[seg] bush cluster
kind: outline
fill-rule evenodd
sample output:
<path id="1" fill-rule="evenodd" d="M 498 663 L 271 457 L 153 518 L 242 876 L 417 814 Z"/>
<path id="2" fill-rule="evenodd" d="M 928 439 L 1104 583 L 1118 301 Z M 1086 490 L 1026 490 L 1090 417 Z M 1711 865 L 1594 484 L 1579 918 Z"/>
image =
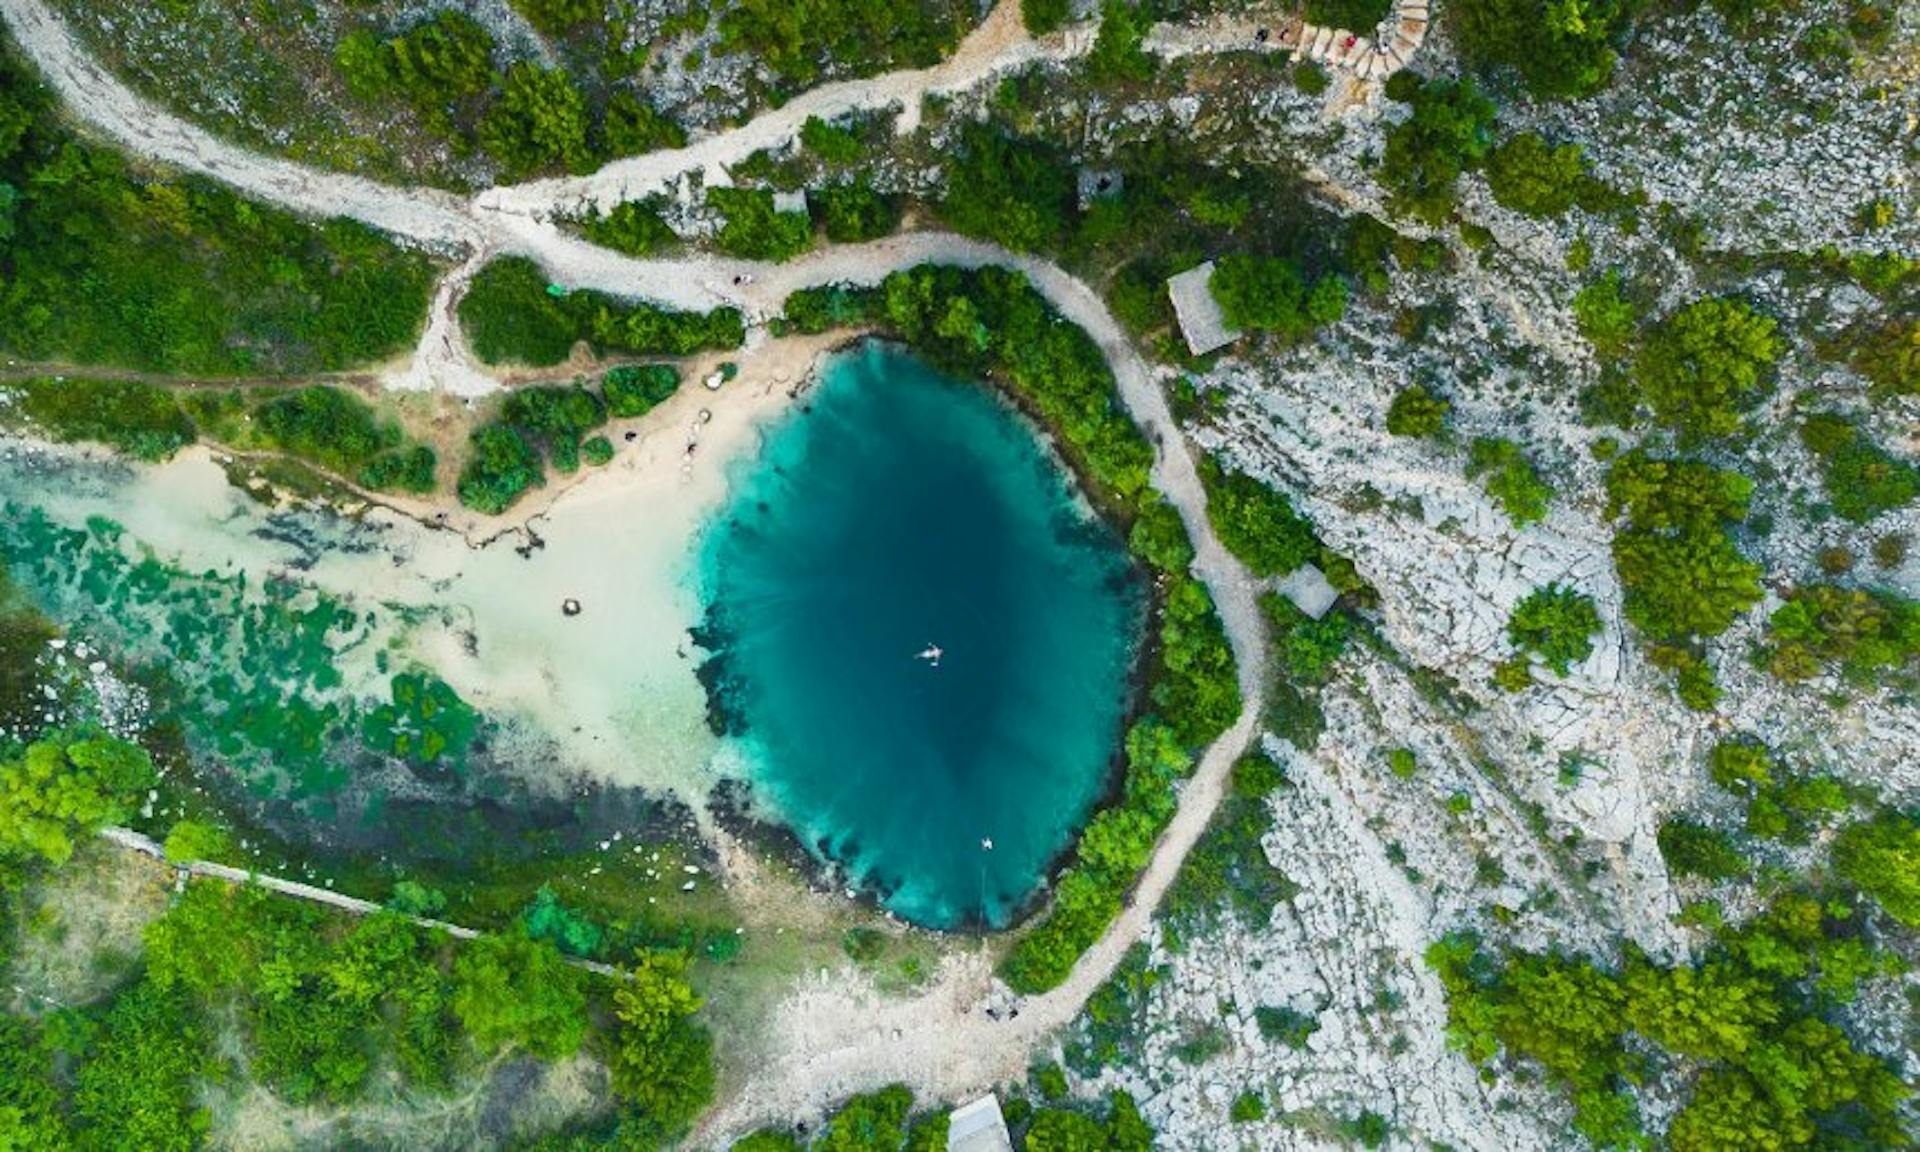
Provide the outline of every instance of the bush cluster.
<path id="1" fill-rule="evenodd" d="M 1831 666 L 1851 684 L 1867 686 L 1888 675 L 1904 674 L 1920 655 L 1920 602 L 1889 591 L 1811 584 L 1794 589 L 1769 619 L 1767 665 L 1772 674 L 1786 681 L 1805 681 Z"/>
<path id="2" fill-rule="evenodd" d="M 1518 444 L 1505 438 L 1479 437 L 1472 444 L 1466 468 L 1468 479 L 1480 478 L 1489 496 L 1496 500 L 1516 527 L 1522 527 L 1545 518 L 1554 491 Z"/>
<path id="3" fill-rule="evenodd" d="M 295 374 L 345 368 L 383 359 L 412 341 L 425 315 L 433 268 L 424 256 L 402 250 L 365 226 L 342 220 L 315 223 L 241 199 L 211 182 L 192 178 L 162 178 L 135 170 L 121 155 L 86 144 L 61 123 L 44 88 L 8 46 L 0 46 L 0 281 L 0 348 L 22 358 L 202 375 Z"/>
<path id="4" fill-rule="evenodd" d="M 1456 200 L 1456 182 L 1462 173 L 1480 168 L 1491 147 L 1496 108 L 1470 79 L 1428 81 L 1410 94 L 1411 114 L 1388 130 L 1380 174 L 1394 208 L 1431 224 L 1440 224 L 1452 213 Z"/>
<path id="5" fill-rule="evenodd" d="M 668 364 L 615 366 L 602 377 L 598 391 L 579 385 L 526 387 L 510 393 L 492 419 L 475 429 L 457 486 L 462 504 L 492 516 L 506 511 L 528 491 L 544 484 L 543 460 L 564 474 L 576 472 L 583 458 L 591 467 L 609 464 L 614 454 L 611 442 L 602 436 L 587 436 L 610 418 L 637 418 L 674 393 L 681 379 L 678 370 Z"/>
<path id="6" fill-rule="evenodd" d="M 586 341 L 597 354 L 617 353 L 676 356 L 738 347 L 744 339 L 744 321 L 737 309 L 719 308 L 705 314 L 673 312 L 642 303 L 624 302 L 598 292 L 582 291 L 554 294 L 535 263 L 519 256 L 492 261 L 476 275 L 458 309 L 459 320 L 476 355 L 486 364 L 514 363 L 540 367 L 564 362 L 577 342 Z"/>
<path id="7" fill-rule="evenodd" d="M 1865 523 L 1883 513 L 1903 507 L 1920 495 L 1920 469 L 1886 451 L 1852 421 L 1833 413 L 1818 413 L 1808 416 L 1800 428 L 1801 441 L 1820 459 L 1823 486 L 1835 512 L 1854 523 Z"/>
<path id="8" fill-rule="evenodd" d="M 774 211 L 773 193 L 764 190 L 717 186 L 707 191 L 707 203 L 723 214 L 724 223 L 715 237 L 716 248 L 728 254 L 754 260 L 785 261 L 807 250 L 813 243 L 812 220 L 806 213 Z"/>
<path id="9" fill-rule="evenodd" d="M 893 68 L 931 66 L 947 56 L 976 17 L 974 6 L 955 0 L 742 0 L 728 8 L 719 21 L 720 45 L 725 51 L 751 54 L 774 73 L 789 92 L 812 85 L 824 73 L 842 77 L 867 75 Z"/>
<path id="10" fill-rule="evenodd" d="M 1521 651 L 1537 657 L 1558 675 L 1566 676 L 1571 665 L 1585 660 L 1593 651 L 1592 637 L 1601 630 L 1602 625 L 1593 597 L 1556 583 L 1537 588 L 1517 604 L 1511 613 L 1507 628 L 1509 640 Z"/>
<path id="11" fill-rule="evenodd" d="M 495 67 L 496 45 L 487 28 L 463 12 L 446 9 L 389 36 L 364 27 L 348 34 L 335 48 L 335 62 L 351 94 L 366 104 L 405 103 L 430 132 L 451 138 L 457 150 L 482 147 L 511 179 L 559 170 L 582 172 L 615 157 L 685 144 L 685 131 L 628 89 L 619 89 L 602 101 L 591 101 L 569 73 L 523 60 L 501 71 Z M 557 4 L 540 3 L 533 19 L 569 29 L 588 22 L 590 5 Z"/>
<path id="12" fill-rule="evenodd" d="M 1571 99 L 1592 94 L 1607 85 L 1617 59 L 1613 43 L 1625 35 L 1641 0 L 1596 0 L 1576 5 L 1549 3 L 1538 0 L 1462 0 L 1445 10 L 1449 25 L 1463 58 L 1480 69 L 1514 69 L 1531 94 L 1540 99 Z"/>
<path id="13" fill-rule="evenodd" d="M 1693 1071 L 1692 1093 L 1665 1132 L 1665 1145 L 1679 1152 L 1805 1147 L 1818 1129 L 1849 1133 L 1855 1147 L 1900 1146 L 1899 1104 L 1909 1093 L 1891 1067 L 1854 1047 L 1845 1033 L 1820 1018 L 1820 974 L 1837 965 L 1857 978 L 1862 948 L 1841 908 L 1832 914 L 1818 901 L 1787 892 L 1760 917 L 1738 931 L 1724 933 L 1703 963 L 1668 967 L 1630 947 L 1617 971 L 1562 954 L 1489 954 L 1472 935 L 1453 933 L 1426 954 L 1448 993 L 1451 1040 L 1479 1064 L 1501 1053 L 1536 1063 L 1573 1098 L 1576 1130 L 1599 1147 L 1639 1147 L 1648 1143 L 1632 1086 L 1640 1080 L 1645 1049 L 1658 1053 L 1664 1068 Z"/>
<path id="14" fill-rule="evenodd" d="M 429 447 L 409 441 L 401 429 L 351 392 L 324 384 L 292 389 L 174 389 L 137 381 L 72 378 L 60 381 L 35 379 L 8 386 L 19 399 L 19 410 L 41 432 L 63 442 L 82 441 L 101 443 L 142 461 L 164 460 L 205 433 L 238 450 L 275 452 L 306 461 L 373 491 L 431 492 L 435 484 L 436 455 Z"/>

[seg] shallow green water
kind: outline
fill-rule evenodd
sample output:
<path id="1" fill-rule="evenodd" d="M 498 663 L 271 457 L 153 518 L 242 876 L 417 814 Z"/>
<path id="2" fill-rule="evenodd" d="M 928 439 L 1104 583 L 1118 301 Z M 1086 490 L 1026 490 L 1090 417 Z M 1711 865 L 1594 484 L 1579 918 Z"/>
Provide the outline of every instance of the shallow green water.
<path id="1" fill-rule="evenodd" d="M 771 429 L 763 453 L 740 466 L 732 500 L 703 540 L 699 577 L 709 610 L 706 640 L 717 654 L 709 669 L 720 706 L 735 727 L 759 793 L 814 851 L 841 863 L 900 915 L 925 925 L 1004 924 L 1032 892 L 1051 859 L 1066 846 L 1102 789 L 1120 731 L 1142 600 L 1121 542 L 1078 503 L 1059 468 L 1022 422 L 983 387 L 945 379 L 905 354 L 870 343 L 830 361 L 806 406 Z M 917 656 L 931 645 L 944 649 L 938 665 Z"/>

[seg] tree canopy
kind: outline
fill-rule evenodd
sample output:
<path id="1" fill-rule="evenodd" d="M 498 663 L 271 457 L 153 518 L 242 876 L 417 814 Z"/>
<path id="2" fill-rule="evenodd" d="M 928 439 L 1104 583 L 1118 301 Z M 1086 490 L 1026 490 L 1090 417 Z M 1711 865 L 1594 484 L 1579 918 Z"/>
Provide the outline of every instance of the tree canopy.
<path id="1" fill-rule="evenodd" d="M 138 807 L 157 775 L 149 755 L 137 745 L 109 737 L 55 734 L 29 745 L 18 758 L 0 762 L 0 855 L 22 855 L 60 865 L 72 855 L 76 840 L 110 824 L 124 822 Z"/>

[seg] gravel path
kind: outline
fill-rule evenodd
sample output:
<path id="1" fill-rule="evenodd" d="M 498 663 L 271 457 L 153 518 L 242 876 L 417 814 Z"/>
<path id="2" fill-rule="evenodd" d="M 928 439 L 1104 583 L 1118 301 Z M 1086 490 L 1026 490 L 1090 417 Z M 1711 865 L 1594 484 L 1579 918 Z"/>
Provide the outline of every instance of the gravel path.
<path id="1" fill-rule="evenodd" d="M 989 1017 L 983 1009 L 996 988 L 986 958 L 978 953 L 955 958 L 924 993 L 910 999 L 874 997 L 840 977 L 804 984 L 780 1007 L 765 1036 L 757 1075 L 702 1128 L 704 1138 L 722 1137 L 763 1122 L 815 1115 L 836 1098 L 903 1078 L 925 1097 L 952 1100 L 1024 1072 L 1030 1048 L 1070 1021 L 1143 933 L 1186 855 L 1204 831 L 1223 793 L 1230 767 L 1254 738 L 1261 713 L 1266 654 L 1255 583 L 1212 534 L 1197 468 L 1151 370 L 1093 290 L 1051 263 L 946 233 L 913 233 L 862 245 L 826 248 L 783 266 L 707 258 L 637 261 L 565 234 L 552 222 L 557 210 L 641 193 L 691 168 L 719 166 L 792 135 L 807 116 L 897 104 L 912 119 L 925 92 L 962 88 L 1041 55 L 1067 56 L 1086 49 L 1087 34 L 1036 44 L 1019 25 L 1017 0 L 1005 0 L 952 58 L 937 68 L 823 87 L 736 130 L 675 151 L 618 162 L 590 176 L 488 190 L 466 203 L 449 194 L 383 185 L 249 152 L 178 120 L 142 100 L 92 61 L 42 0 L 0 0 L 0 9 L 21 45 L 74 113 L 136 154 L 218 179 L 250 195 L 308 215 L 353 217 L 409 241 L 465 257 L 437 292 L 423 341 L 395 384 L 470 393 L 494 386 L 467 358 L 453 313 L 465 284 L 486 259 L 503 252 L 532 256 L 558 282 L 686 308 L 740 305 L 756 321 L 774 313 L 795 289 L 836 282 L 874 284 L 892 271 L 923 263 L 1008 267 L 1022 271 L 1062 314 L 1088 332 L 1107 355 L 1128 411 L 1157 447 L 1153 483 L 1178 510 L 1197 549 L 1196 573 L 1215 598 L 1236 656 L 1245 705 L 1236 725 L 1207 749 L 1128 905 L 1059 989 L 1019 1003 L 1019 1015 Z M 335 893 L 281 881 L 285 893 L 344 907 L 360 905 Z"/>

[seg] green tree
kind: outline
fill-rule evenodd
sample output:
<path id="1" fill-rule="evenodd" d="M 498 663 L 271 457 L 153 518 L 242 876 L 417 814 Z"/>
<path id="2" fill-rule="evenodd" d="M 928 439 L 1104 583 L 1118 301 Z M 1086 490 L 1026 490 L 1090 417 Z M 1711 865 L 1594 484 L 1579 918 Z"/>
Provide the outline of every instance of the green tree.
<path id="1" fill-rule="evenodd" d="M 1234 327 L 1272 332 L 1287 339 L 1300 339 L 1311 333 L 1315 327 L 1338 320 L 1345 310 L 1345 283 L 1336 276 L 1325 276 L 1310 284 L 1297 265 L 1288 259 L 1236 253 L 1222 257 L 1207 287 L 1221 306 L 1225 320 Z"/>
<path id="2" fill-rule="evenodd" d="M 1320 549 L 1311 522 L 1296 512 L 1288 495 L 1243 472 L 1226 472 L 1209 459 L 1201 469 L 1208 495 L 1207 516 L 1224 545 L 1257 576 L 1284 575 L 1316 557 Z"/>
<path id="3" fill-rule="evenodd" d="M 804 212 L 776 212 L 772 193 L 764 190 L 718 187 L 707 190 L 707 202 L 723 214 L 725 221 L 715 238 L 715 244 L 722 252 L 750 259 L 785 261 L 807 250 L 813 243 L 812 221 Z"/>
<path id="4" fill-rule="evenodd" d="M 1392 207 L 1434 225 L 1442 222 L 1451 214 L 1455 201 L 1455 185 L 1461 173 L 1479 167 L 1491 146 L 1495 112 L 1492 102 L 1482 95 L 1471 79 L 1429 81 L 1413 95 L 1411 115 L 1388 130 L 1380 177 L 1390 192 Z"/>
<path id="5" fill-rule="evenodd" d="M 1636 333 L 1638 320 L 1636 307 L 1624 296 L 1624 280 L 1616 268 L 1583 287 L 1573 300 L 1573 310 L 1580 333 L 1593 344 L 1597 352 L 1609 359 L 1621 356 L 1628 350 Z"/>
<path id="6" fill-rule="evenodd" d="M 1637 449 L 1616 460 L 1607 477 L 1610 514 L 1626 513 L 1627 523 L 1616 530 L 1613 550 L 1624 593 L 1623 609 L 1628 619 L 1654 639 L 1666 641 L 1719 634 L 1760 597 L 1760 567 L 1743 557 L 1725 530 L 1745 518 L 1752 485 L 1746 478 L 1694 460 L 1658 458 Z"/>
<path id="7" fill-rule="evenodd" d="M 569 965 L 553 945 L 532 940 L 520 932 L 482 937 L 465 947 L 454 964 L 451 1008 L 481 1051 L 491 1053 L 507 1047 L 521 1048 L 542 1059 L 560 1059 L 575 1053 L 584 1041 L 588 1024 L 582 973 Z"/>
<path id="8" fill-rule="evenodd" d="M 0 1146 L 19 1152 L 48 1152 L 73 1147 L 61 1107 L 61 1095 L 53 1081 L 50 1055 L 38 1030 L 30 1020 L 10 1014 L 0 1014 Z"/>
<path id="9" fill-rule="evenodd" d="M 1385 424 L 1390 435 L 1423 438 L 1437 436 L 1443 429 L 1451 405 L 1444 397 L 1436 396 L 1422 385 L 1414 384 L 1396 393 L 1388 408 Z"/>
<path id="10" fill-rule="evenodd" d="M 1726 880 L 1746 875 L 1749 870 L 1746 859 L 1726 833 L 1684 817 L 1673 817 L 1662 822 L 1657 831 L 1657 844 L 1668 867 L 1677 875 L 1702 877 L 1711 880 Z"/>
<path id="11" fill-rule="evenodd" d="M 488 515 L 502 514 L 527 491 L 544 484 L 540 453 L 537 448 L 515 429 L 497 424 L 487 424 L 477 429 L 471 434 L 469 453 L 458 480 L 457 491 L 462 505 Z"/>
<path id="12" fill-rule="evenodd" d="M 1809 415 L 1800 428 L 1801 441 L 1820 459 L 1823 486 L 1836 513 L 1855 523 L 1864 523 L 1883 513 L 1899 508 L 1920 497 L 1920 469 L 1880 448 L 1860 427 L 1839 414 L 1822 412 Z"/>
<path id="13" fill-rule="evenodd" d="M 702 1002 L 685 980 L 686 960 L 678 953 L 643 953 L 627 980 L 614 990 L 614 1013 L 618 1023 L 610 1060 L 614 1088 L 644 1123 L 648 1136 L 663 1142 L 678 1139 L 713 1099 L 715 1083 L 711 1037 L 706 1028 L 692 1021 Z"/>
<path id="14" fill-rule="evenodd" d="M 665 221 L 655 203 L 651 200 L 644 202 L 625 201 L 603 216 L 596 213 L 582 222 L 582 232 L 594 243 L 634 256 L 650 256 L 677 243 L 678 236 Z"/>
<path id="15" fill-rule="evenodd" d="M 1473 442 L 1466 469 L 1468 478 L 1482 478 L 1485 489 L 1501 506 L 1515 526 L 1523 527 L 1544 518 L 1554 492 L 1516 442 L 1502 438 L 1480 437 Z"/>
<path id="16" fill-rule="evenodd" d="M 906 1124 L 912 1105 L 912 1092 L 903 1085 L 895 1084 L 877 1091 L 853 1097 L 833 1118 L 812 1146 L 812 1152 L 894 1152 L 906 1141 Z"/>
<path id="17" fill-rule="evenodd" d="M 1094 45 L 1087 59 L 1088 74 L 1097 83 L 1145 82 L 1154 74 L 1154 60 L 1142 47 L 1149 21 L 1141 10 L 1123 0 L 1104 0 L 1101 10 L 1101 19 Z"/>
<path id="18" fill-rule="evenodd" d="M 610 97 L 602 122 L 603 152 L 608 157 L 614 158 L 637 155 L 658 150 L 684 147 L 688 138 L 685 128 L 634 93 L 621 89 Z"/>
<path id="19" fill-rule="evenodd" d="M 0 855 L 22 855 L 62 864 L 72 855 L 75 840 L 110 824 L 121 823 L 134 812 L 157 777 L 151 760 L 141 747 L 111 737 L 87 738 L 57 734 L 31 744 L 18 758 L 0 762 Z"/>
<path id="20" fill-rule="evenodd" d="M 569 171 L 583 170 L 594 160 L 588 137 L 589 125 L 585 101 L 565 71 L 545 69 L 524 61 L 513 64 L 505 76 L 501 91 L 483 119 L 479 131 L 481 143 L 511 177 L 519 178 L 558 168 Z"/>
<path id="21" fill-rule="evenodd" d="M 1026 1135 L 1027 1152 L 1104 1152 L 1109 1146 L 1106 1128 L 1096 1120 L 1081 1113 L 1060 1109 L 1041 1109 L 1035 1113 Z"/>
<path id="22" fill-rule="evenodd" d="M 898 227 L 903 214 L 899 200 L 875 190 L 867 173 L 862 172 L 850 180 L 827 185 L 817 190 L 812 198 L 829 239 L 841 243 L 861 242 L 890 234 Z"/>
<path id="23" fill-rule="evenodd" d="M 1064 26 L 1071 14 L 1071 0 L 1021 0 L 1021 10 L 1023 22 L 1030 33 L 1037 37 L 1049 34 Z"/>
<path id="24" fill-rule="evenodd" d="M 1593 651 L 1592 637 L 1601 630 L 1602 624 L 1592 597 L 1561 585 L 1551 584 L 1536 589 L 1516 605 L 1510 617 L 1507 630 L 1510 641 L 1519 649 L 1537 656 L 1558 675 L 1565 676 L 1571 664 L 1585 660 Z"/>
<path id="25" fill-rule="evenodd" d="M 1886 810 L 1872 819 L 1849 826 L 1835 841 L 1832 858 L 1836 872 L 1878 902 L 1889 915 L 1907 927 L 1920 927 L 1920 823 L 1910 815 Z"/>
<path id="26" fill-rule="evenodd" d="M 196 1104 L 195 1079 L 208 1062 L 202 1021 L 178 995 L 143 979 L 119 993 L 102 1019 L 99 1040 L 75 1074 L 73 1108 L 82 1148 L 139 1149 L 143 1152 L 184 1152 L 198 1146 L 210 1119 Z"/>
<path id="27" fill-rule="evenodd" d="M 1068 209 L 1074 195 L 1073 175 L 1063 158 L 1042 142 L 1010 137 L 993 125 L 971 124 L 964 129 L 947 168 L 947 193 L 938 210 L 951 226 L 962 233 L 996 242 L 1017 252 L 1035 251 L 1056 242 L 1065 233 Z"/>
<path id="28" fill-rule="evenodd" d="M 1555 147 L 1537 133 L 1527 132 L 1513 136 L 1492 150 L 1487 159 L 1486 174 L 1494 198 L 1500 205 L 1530 216 L 1546 218 L 1560 216 L 1573 207 L 1587 181 L 1581 146 L 1571 143 Z"/>
<path id="29" fill-rule="evenodd" d="M 1546 99 L 1568 99 L 1592 94 L 1608 84 L 1617 57 L 1610 43 L 1624 32 L 1640 0 L 1462 0 L 1445 10 L 1462 56 L 1478 68 L 1515 68 L 1533 96 Z"/>
<path id="30" fill-rule="evenodd" d="M 513 6 L 540 32 L 549 36 L 561 36 L 587 23 L 597 24 L 606 16 L 602 0 L 513 0 Z"/>
<path id="31" fill-rule="evenodd" d="M 1681 307 L 1652 328 L 1634 362 L 1634 378 L 1642 400 L 1661 424 L 1679 433 L 1684 441 L 1726 437 L 1739 430 L 1741 411 L 1756 400 L 1767 384 L 1767 374 L 1781 350 L 1772 319 L 1755 314 L 1744 302 L 1723 298 L 1706 298 Z"/>

